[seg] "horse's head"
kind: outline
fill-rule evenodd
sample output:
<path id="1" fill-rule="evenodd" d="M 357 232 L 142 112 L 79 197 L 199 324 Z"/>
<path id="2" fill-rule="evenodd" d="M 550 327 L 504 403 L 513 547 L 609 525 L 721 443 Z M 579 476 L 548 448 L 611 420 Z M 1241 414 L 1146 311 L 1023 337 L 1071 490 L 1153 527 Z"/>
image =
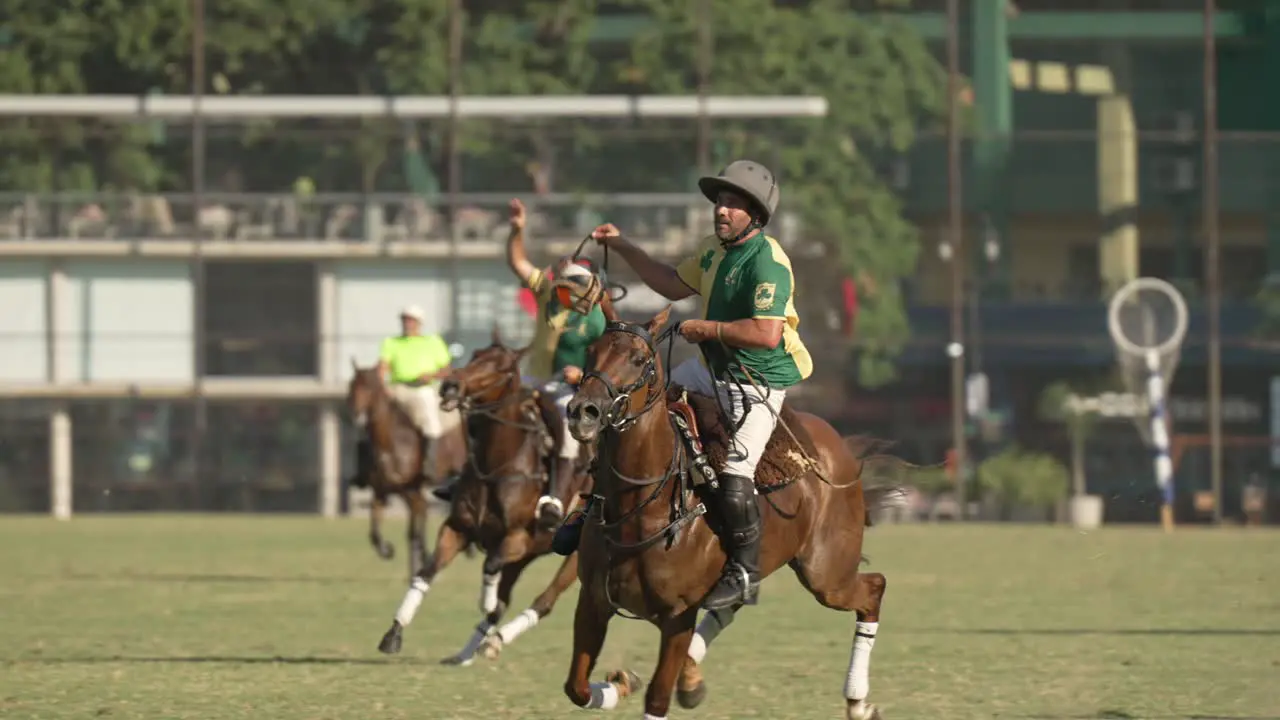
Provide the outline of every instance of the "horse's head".
<path id="1" fill-rule="evenodd" d="M 567 408 L 570 432 L 581 442 L 591 442 L 605 427 L 622 430 L 633 423 L 647 410 L 662 399 L 665 392 L 665 382 L 655 339 L 669 318 L 671 307 L 669 306 L 645 323 L 635 324 L 614 320 L 608 323 L 604 332 L 588 350 L 587 365 L 577 391 Z"/>
<path id="2" fill-rule="evenodd" d="M 519 385 L 521 376 L 519 363 L 529 348 L 517 349 L 506 347 L 502 342 L 498 330 L 495 326 L 491 345 L 476 350 L 466 365 L 453 371 L 448 379 L 442 382 L 440 392 L 443 408 L 450 411 L 463 401 L 492 402 L 496 401 L 512 388 Z"/>
<path id="3" fill-rule="evenodd" d="M 377 398 L 385 392 L 376 367 L 361 368 L 353 357 L 351 360 L 353 375 L 349 382 L 346 399 L 347 409 L 354 424 L 358 427 L 364 427 L 368 421 L 369 414 Z"/>

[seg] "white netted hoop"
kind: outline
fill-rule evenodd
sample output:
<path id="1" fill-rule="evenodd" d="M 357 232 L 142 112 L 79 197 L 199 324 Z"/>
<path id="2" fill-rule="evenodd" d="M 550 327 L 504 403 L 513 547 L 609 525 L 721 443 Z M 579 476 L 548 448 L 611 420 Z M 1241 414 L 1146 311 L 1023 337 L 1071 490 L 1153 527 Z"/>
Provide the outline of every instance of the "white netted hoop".
<path id="1" fill-rule="evenodd" d="M 1117 291 L 1110 301 L 1108 312 L 1108 330 L 1117 348 L 1126 354 L 1144 359 L 1154 354 L 1158 356 L 1169 356 L 1179 352 L 1188 328 L 1188 310 L 1184 297 L 1172 284 L 1157 278 L 1143 277 L 1132 280 Z M 1169 298 L 1174 311 L 1174 326 L 1169 336 L 1149 345 L 1145 339 L 1136 339 L 1126 336 L 1119 314 L 1128 303 L 1142 291 L 1154 291 Z"/>
<path id="2" fill-rule="evenodd" d="M 1153 451 L 1155 481 L 1162 494 L 1162 520 L 1167 528 L 1171 527 L 1174 498 L 1173 478 L 1166 399 L 1166 389 L 1177 363 L 1188 326 L 1188 310 L 1182 294 L 1170 283 L 1156 278 L 1145 277 L 1134 279 L 1119 289 L 1111 300 L 1108 311 L 1108 330 L 1117 348 L 1123 378 L 1132 393 L 1141 390 L 1148 405 L 1147 422 L 1138 422 L 1139 431 Z M 1136 300 L 1154 313 L 1156 309 L 1149 300 L 1144 304 L 1140 296 L 1153 293 L 1164 298 L 1172 310 L 1172 324 L 1159 329 L 1166 336 L 1133 338 L 1128 335 L 1121 316 L 1126 307 Z"/>

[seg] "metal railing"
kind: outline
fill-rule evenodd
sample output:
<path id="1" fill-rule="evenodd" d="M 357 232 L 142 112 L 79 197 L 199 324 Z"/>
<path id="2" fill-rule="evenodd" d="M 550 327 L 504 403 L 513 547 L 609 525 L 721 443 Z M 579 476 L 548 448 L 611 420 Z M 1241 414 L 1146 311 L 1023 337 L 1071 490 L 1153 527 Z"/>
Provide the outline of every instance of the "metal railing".
<path id="1" fill-rule="evenodd" d="M 410 194 L 230 194 L 203 192 L 198 212 L 192 194 L 134 193 L 106 194 L 0 194 L 0 243 L 27 240 L 96 241 L 123 240 L 273 243 L 306 241 L 335 243 L 388 242 L 469 246 L 498 244 L 506 239 L 508 194 L 459 194 L 452 212 L 447 201 Z M 579 240 L 598 224 L 608 221 L 626 228 L 630 237 L 647 244 L 678 245 L 711 232 L 711 214 L 705 198 L 697 194 L 560 194 L 522 197 L 529 211 L 528 230 L 530 237 L 553 241 Z"/>

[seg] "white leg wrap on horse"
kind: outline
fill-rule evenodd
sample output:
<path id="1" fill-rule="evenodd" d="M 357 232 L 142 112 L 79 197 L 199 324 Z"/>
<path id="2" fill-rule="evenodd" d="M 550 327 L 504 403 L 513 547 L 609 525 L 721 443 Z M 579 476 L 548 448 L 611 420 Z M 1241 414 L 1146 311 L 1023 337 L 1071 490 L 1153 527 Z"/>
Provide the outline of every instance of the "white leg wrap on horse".
<path id="1" fill-rule="evenodd" d="M 412 581 L 395 616 L 395 620 L 402 626 L 408 626 L 412 621 L 430 586 L 426 580 L 420 577 L 415 577 Z"/>
<path id="2" fill-rule="evenodd" d="M 857 622 L 855 635 L 848 673 L 844 689 L 844 694 L 847 700 L 861 700 L 867 697 L 869 690 L 869 670 L 870 658 L 878 628 L 878 622 Z"/>
<path id="3" fill-rule="evenodd" d="M 498 634 L 504 645 L 512 642 L 522 634 L 537 625 L 540 619 L 536 610 L 531 608 L 525 610 L 512 620 L 504 625 L 498 630 Z"/>
<path id="4" fill-rule="evenodd" d="M 590 686 L 591 695 L 586 708 L 591 709 L 612 710 L 617 706 L 619 699 L 618 689 L 611 683 L 592 683 Z"/>
<path id="5" fill-rule="evenodd" d="M 690 643 L 688 651 L 688 657 L 698 664 L 701 664 L 707 652 L 708 648 L 704 638 L 700 633 L 695 632 Z"/>
<path id="6" fill-rule="evenodd" d="M 480 604 L 481 611 L 487 614 L 495 611 L 498 606 L 498 585 L 500 578 L 500 574 L 486 574 L 483 576 L 481 597 Z"/>
<path id="7" fill-rule="evenodd" d="M 648 713 L 644 713 L 643 720 L 667 720 L 667 716 L 656 716 Z"/>

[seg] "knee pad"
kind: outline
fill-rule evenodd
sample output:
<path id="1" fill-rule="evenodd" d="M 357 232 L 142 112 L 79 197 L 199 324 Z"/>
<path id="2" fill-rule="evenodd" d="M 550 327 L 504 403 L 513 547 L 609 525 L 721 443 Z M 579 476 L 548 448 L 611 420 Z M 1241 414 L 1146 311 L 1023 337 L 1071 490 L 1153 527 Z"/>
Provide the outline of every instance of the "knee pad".
<path id="1" fill-rule="evenodd" d="M 722 475 L 720 479 L 721 487 L 718 499 L 720 512 L 729 532 L 733 534 L 735 542 L 744 543 L 752 541 L 759 533 L 759 521 L 760 517 L 752 480 L 736 475 Z"/>

